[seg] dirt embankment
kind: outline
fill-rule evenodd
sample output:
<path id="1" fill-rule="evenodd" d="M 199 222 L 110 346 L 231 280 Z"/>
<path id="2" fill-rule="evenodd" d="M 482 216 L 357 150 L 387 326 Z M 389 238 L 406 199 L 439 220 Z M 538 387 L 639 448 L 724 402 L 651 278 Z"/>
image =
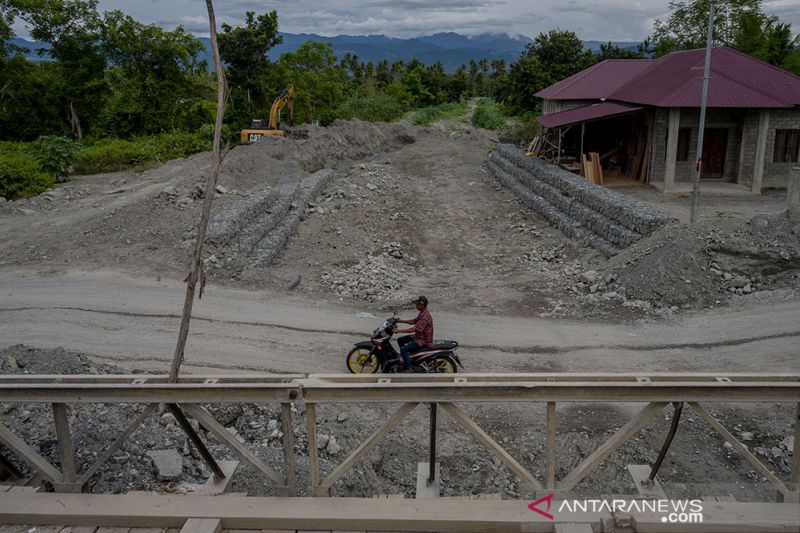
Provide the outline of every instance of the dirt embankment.
<path id="1" fill-rule="evenodd" d="M 658 476 L 668 495 L 683 498 L 730 495 L 741 501 L 774 501 L 774 488 L 694 413 L 686 408 L 674 442 Z M 90 482 L 89 491 L 99 493 L 152 490 L 165 492 L 194 491 L 209 477 L 209 471 L 170 414 L 152 415 Z M 403 493 L 413 498 L 416 484 L 416 462 L 427 460 L 428 414 L 420 407 L 335 485 L 334 493 L 341 496 L 366 496 L 382 493 Z M 506 498 L 531 497 L 504 467 L 447 416 L 439 416 L 437 454 L 442 466 L 443 496 L 500 492 Z M 782 407 L 742 404 L 735 407 L 718 406 L 711 411 L 783 479 L 788 480 L 791 462 L 793 406 Z M 477 423 L 540 479 L 545 469 L 544 406 L 534 403 L 463 405 Z M 558 410 L 557 477 L 562 478 L 628 420 L 638 407 L 631 405 L 609 404 L 586 405 L 561 403 Z M 323 405 L 317 409 L 320 456 L 323 475 L 328 474 L 396 409 L 394 405 Z M 652 464 L 668 429 L 671 413 L 665 411 L 577 486 L 574 494 L 591 498 L 601 494 L 637 494 L 626 468 L 627 464 Z M 282 471 L 284 462 L 279 404 L 228 404 L 206 406 L 218 421 L 275 470 Z M 75 441 L 77 470 L 82 471 L 115 439 L 142 406 L 75 404 L 70 406 L 70 422 Z M 0 374 L 40 373 L 57 374 L 127 373 L 123 368 L 92 363 L 85 355 L 60 349 L 42 350 L 18 345 L 0 350 Z M 0 420 L 57 466 L 58 450 L 49 404 L 0 404 Z M 304 427 L 304 403 L 295 402 L 293 422 L 300 494 L 308 494 L 307 440 Z M 267 483 L 246 465 L 240 465 L 229 490 L 254 495 L 274 495 Z M 220 460 L 236 459 L 228 449 L 201 431 L 213 455 Z M 176 466 L 177 472 L 167 475 L 147 453 L 160 450 L 158 463 Z"/>
<path id="2" fill-rule="evenodd" d="M 497 142 L 493 133 L 463 125 L 452 128 L 418 128 L 403 124 L 377 124 L 354 121 L 336 123 L 330 128 L 305 127 L 284 139 L 265 139 L 253 145 L 236 147 L 226 155 L 212 214 L 217 218 L 260 195 L 277 199 L 282 215 L 268 206 L 247 224 L 275 224 L 275 232 L 265 226 L 245 235 L 209 246 L 205 257 L 210 283 L 285 292 L 290 281 L 301 277 L 295 293 L 310 300 L 331 299 L 351 300 L 375 309 L 387 309 L 412 295 L 426 294 L 439 309 L 470 310 L 492 314 L 626 320 L 668 316 L 705 307 L 773 298 L 796 298 L 800 290 L 800 227 L 776 216 L 751 219 L 738 217 L 707 221 L 695 228 L 673 225 L 641 240 L 609 260 L 593 250 L 570 239 L 523 205 L 487 171 L 486 158 Z M 56 274 L 73 270 L 109 269 L 140 277 L 183 279 L 188 265 L 201 204 L 208 154 L 200 154 L 142 173 L 121 173 L 80 177 L 41 196 L 1 206 L 0 269 Z M 311 173 L 330 168 L 334 175 L 314 197 L 294 193 Z M 276 254 L 275 244 L 286 245 Z"/>

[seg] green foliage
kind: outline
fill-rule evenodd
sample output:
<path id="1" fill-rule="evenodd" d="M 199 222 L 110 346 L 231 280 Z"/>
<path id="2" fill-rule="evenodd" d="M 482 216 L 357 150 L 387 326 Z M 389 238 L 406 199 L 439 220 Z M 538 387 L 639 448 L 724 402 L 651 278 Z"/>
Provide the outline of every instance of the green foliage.
<path id="1" fill-rule="evenodd" d="M 61 113 L 63 108 L 61 99 L 52 89 L 58 83 L 59 67 L 52 62 L 33 63 L 20 56 L 0 61 L 0 139 L 8 139 L 20 141 L 31 141 L 42 135 L 65 135 L 70 133 L 69 126 L 62 120 Z"/>
<path id="2" fill-rule="evenodd" d="M 425 72 L 423 66 L 417 66 L 407 73 L 403 82 L 410 97 L 411 103 L 414 107 L 426 106 L 435 103 L 435 97 L 422 81 Z"/>
<path id="3" fill-rule="evenodd" d="M 198 59 L 203 47 L 200 41 L 180 27 L 169 32 L 155 25 L 144 25 L 118 11 L 106 12 L 102 31 L 103 47 L 111 62 L 111 67 L 106 74 L 106 81 L 112 92 L 99 116 L 99 128 L 103 134 L 121 137 L 157 134 L 166 131 L 194 129 L 209 120 L 210 108 L 206 102 L 213 98 L 213 88 L 209 80 L 205 62 Z"/>
<path id="4" fill-rule="evenodd" d="M 791 24 L 780 22 L 777 16 L 767 16 L 763 11 L 763 0 L 714 0 L 715 12 L 713 24 L 713 39 L 715 44 L 723 44 L 778 66 L 792 70 L 792 54 L 796 52 L 800 43 L 800 38 L 792 37 Z M 670 1 L 670 15 L 666 21 L 656 19 L 653 33 L 648 40 L 652 43 L 652 50 L 657 57 L 674 51 L 701 48 L 706 45 L 709 5 L 709 0 L 695 0 L 693 1 Z"/>
<path id="5" fill-rule="evenodd" d="M 75 172 L 81 174 L 88 174 L 117 171 L 127 169 L 144 169 L 172 159 L 187 157 L 192 154 L 211 149 L 211 140 L 201 132 L 194 133 L 176 132 L 144 137 L 136 137 L 128 140 L 118 139 L 103 139 L 88 143 L 79 153 L 75 166 Z"/>
<path id="6" fill-rule="evenodd" d="M 528 45 L 539 60 L 539 65 L 544 73 L 547 85 L 551 84 L 566 78 L 594 64 L 596 60 L 590 51 L 584 50 L 582 41 L 574 32 L 555 29 L 550 31 L 546 34 L 542 33 L 537 36 L 532 45 Z"/>
<path id="7" fill-rule="evenodd" d="M 344 101 L 337 109 L 335 114 L 337 118 L 348 120 L 351 119 L 358 119 L 368 121 L 377 121 L 390 122 L 396 120 L 402 116 L 404 110 L 399 101 L 393 97 L 385 94 L 378 94 L 366 96 L 355 96 Z"/>
<path id="8" fill-rule="evenodd" d="M 346 79 L 344 72 L 338 64 L 331 44 L 311 41 L 306 41 L 296 51 L 284 53 L 274 66 L 276 86 L 283 88 L 294 82 L 296 89 L 296 95 L 294 99 L 294 122 L 308 122 L 319 119 L 324 116 L 331 116 L 344 99 L 343 91 Z"/>
<path id="9" fill-rule="evenodd" d="M 454 120 L 464 118 L 467 112 L 467 105 L 463 102 L 452 102 L 419 109 L 410 113 L 409 119 L 413 124 L 423 126 L 429 126 L 438 121 L 445 120 Z"/>
<path id="10" fill-rule="evenodd" d="M 535 110 L 536 104 L 533 94 L 594 64 L 597 60 L 590 51 L 584 49 L 581 41 L 575 33 L 568 31 L 552 30 L 545 34 L 539 34 L 533 43 L 528 44 L 518 61 L 510 66 L 507 85 L 501 97 L 515 112 L 522 113 Z"/>
<path id="11" fill-rule="evenodd" d="M 31 36 L 35 39 L 49 44 L 49 54 L 54 60 L 55 80 L 47 89 L 63 110 L 63 115 L 74 136 L 80 140 L 90 125 L 84 117 L 98 108 L 105 93 L 103 78 L 105 59 L 99 44 L 100 17 L 96 9 L 98 0 L 15 0 L 18 16 L 29 25 Z"/>
<path id="12" fill-rule="evenodd" d="M 12 51 L 12 46 L 9 41 L 14 36 L 14 32 L 12 26 L 14 22 L 15 14 L 13 10 L 7 4 L 7 0 L 0 0 L 0 58 L 4 58 Z"/>
<path id="13" fill-rule="evenodd" d="M 473 126 L 496 131 L 500 130 L 506 123 L 506 118 L 500 110 L 497 104 L 493 99 L 487 98 L 483 98 L 477 104 L 474 110 L 471 121 Z"/>
<path id="14" fill-rule="evenodd" d="M 268 111 L 274 95 L 278 92 L 278 88 L 264 82 L 271 74 L 271 65 L 267 55 L 269 50 L 284 41 L 278 32 L 277 14 L 275 11 L 257 16 L 251 11 L 246 13 L 245 27 L 233 27 L 223 23 L 222 30 L 218 35 L 220 56 L 226 67 L 227 80 L 231 87 L 232 104 L 228 113 L 236 122 L 245 123 L 265 109 Z"/>
<path id="15" fill-rule="evenodd" d="M 42 171 L 52 176 L 57 182 L 66 181 L 74 164 L 76 157 L 80 150 L 79 145 L 74 141 L 66 137 L 50 136 L 41 136 L 34 142 L 30 146 L 29 150 L 32 158 L 37 161 Z"/>
<path id="16" fill-rule="evenodd" d="M 517 62 L 511 64 L 508 79 L 504 93 L 504 101 L 510 105 L 514 110 L 521 113 L 535 109 L 536 103 L 534 93 L 545 88 L 549 85 L 547 76 L 542 69 L 539 58 L 532 47 L 528 47 Z"/>
<path id="17" fill-rule="evenodd" d="M 54 179 L 41 170 L 38 163 L 27 154 L 24 143 L 0 142 L 0 197 L 11 199 L 23 198 L 38 195 L 54 185 Z"/>
<path id="18" fill-rule="evenodd" d="M 540 127 L 537 120 L 540 112 L 536 111 L 528 112 L 511 120 L 503 129 L 500 134 L 501 142 L 505 142 L 514 144 L 520 147 L 526 147 L 533 138 L 538 134 Z"/>
<path id="19" fill-rule="evenodd" d="M 610 42 L 605 44 L 601 44 L 599 52 L 596 56 L 598 62 L 610 59 L 639 59 L 644 57 L 644 50 L 641 46 L 635 51 L 628 49 L 622 49 Z"/>

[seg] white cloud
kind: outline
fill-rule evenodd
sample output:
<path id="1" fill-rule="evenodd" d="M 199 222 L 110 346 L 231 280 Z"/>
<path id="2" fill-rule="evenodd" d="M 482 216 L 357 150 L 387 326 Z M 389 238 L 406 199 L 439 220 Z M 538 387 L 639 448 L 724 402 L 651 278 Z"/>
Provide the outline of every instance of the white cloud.
<path id="1" fill-rule="evenodd" d="M 218 23 L 242 24 L 246 10 L 261 13 L 277 10 L 281 31 L 296 33 L 315 33 L 323 35 L 349 34 L 381 34 L 404 38 L 440 32 L 451 31 L 469 35 L 486 32 L 503 32 L 533 37 L 556 27 L 574 31 L 584 40 L 638 41 L 649 35 L 655 18 L 665 18 L 669 11 L 668 0 L 497 0 L 329 0 L 324 3 L 308 0 L 217 0 L 215 6 Z M 207 18 L 204 1 L 191 0 L 99 0 L 99 10 L 119 9 L 144 22 L 150 22 L 172 27 L 180 24 L 190 31 L 206 35 Z M 795 35 L 800 31 L 800 2 L 796 0 L 766 0 L 763 7 L 767 13 L 777 15 L 784 21 L 792 23 Z"/>

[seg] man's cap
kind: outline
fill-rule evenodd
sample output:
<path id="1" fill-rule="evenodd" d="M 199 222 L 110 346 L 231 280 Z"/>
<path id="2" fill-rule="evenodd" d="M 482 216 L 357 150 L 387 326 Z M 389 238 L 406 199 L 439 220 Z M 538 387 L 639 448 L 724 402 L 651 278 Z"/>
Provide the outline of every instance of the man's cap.
<path id="1" fill-rule="evenodd" d="M 419 297 L 412 301 L 412 303 L 416 304 L 420 304 L 424 306 L 428 306 L 428 301 L 427 297 L 423 296 L 419 296 Z"/>

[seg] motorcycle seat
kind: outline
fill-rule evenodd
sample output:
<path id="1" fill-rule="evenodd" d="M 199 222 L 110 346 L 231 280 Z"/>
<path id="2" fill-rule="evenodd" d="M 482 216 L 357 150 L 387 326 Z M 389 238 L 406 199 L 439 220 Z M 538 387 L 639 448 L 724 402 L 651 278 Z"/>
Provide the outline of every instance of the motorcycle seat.
<path id="1" fill-rule="evenodd" d="M 450 350 L 455 349 L 458 345 L 457 341 L 447 340 L 437 340 L 431 345 L 430 349 L 441 350 L 439 349 Z"/>

